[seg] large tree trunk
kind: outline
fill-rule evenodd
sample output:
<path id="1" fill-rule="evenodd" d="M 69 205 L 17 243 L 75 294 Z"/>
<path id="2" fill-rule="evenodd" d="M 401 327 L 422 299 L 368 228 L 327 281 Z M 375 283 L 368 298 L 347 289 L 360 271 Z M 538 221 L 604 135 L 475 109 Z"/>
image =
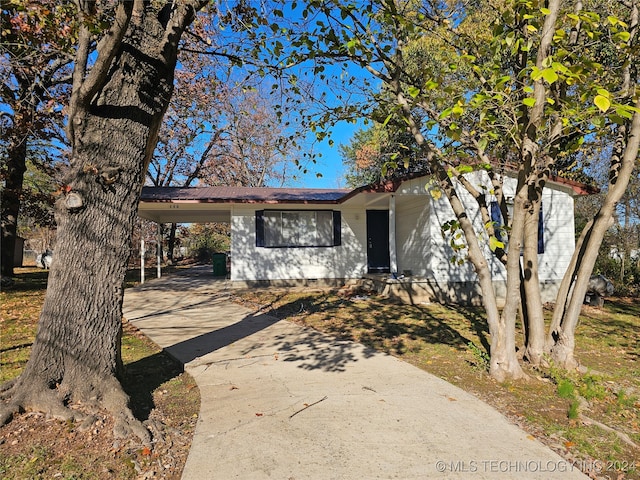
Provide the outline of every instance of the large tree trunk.
<path id="1" fill-rule="evenodd" d="M 105 407 L 116 417 L 116 435 L 135 434 L 148 441 L 148 433 L 133 417 L 127 404 L 128 399 L 119 382 L 122 367 L 120 345 L 124 281 L 140 191 L 147 165 L 156 143 L 158 130 L 172 93 L 178 39 L 195 11 L 185 3 L 171 10 L 168 5 L 160 14 L 151 5 L 138 2 L 133 7 L 132 18 L 98 89 L 85 105 L 72 105 L 71 132 L 73 151 L 65 195 L 55 204 L 58 227 L 57 243 L 44 304 L 31 356 L 22 375 L 6 389 L 3 396 L 9 398 L 8 404 L 0 413 L 0 422 L 5 421 L 19 409 L 40 410 L 61 419 L 79 419 L 84 413 L 67 407 L 70 402 L 82 402 L 86 407 Z"/>
<path id="2" fill-rule="evenodd" d="M 506 270 L 507 277 L 505 305 L 500 316 L 499 329 L 500 336 L 496 340 L 492 339 L 491 369 L 494 377 L 501 381 L 510 378 L 521 378 L 526 376 L 517 360 L 515 338 L 515 320 L 521 303 L 520 258 L 525 218 L 524 205 L 526 198 L 520 193 L 514 198 L 514 210 L 508 248 Z M 501 346 L 501 355 L 494 354 L 493 341 L 498 341 Z M 504 374 L 511 372 L 508 376 Z"/>
<path id="3" fill-rule="evenodd" d="M 24 175 L 26 168 L 26 161 L 27 149 L 26 138 L 13 136 L 9 140 L 6 168 L 5 185 L 2 193 L 1 206 L 1 229 L 2 235 L 0 247 L 1 255 L 0 259 L 2 276 L 11 277 L 14 273 L 14 259 L 18 220 Z"/>
<path id="4" fill-rule="evenodd" d="M 533 201 L 530 209 L 526 211 L 524 227 L 524 240 L 522 277 L 524 296 L 523 301 L 526 311 L 523 315 L 526 334 L 524 357 L 530 364 L 538 366 L 542 363 L 545 343 L 545 327 L 538 269 L 538 240 L 539 218 L 541 206 L 542 185 L 535 189 L 538 193 L 530 193 L 530 197 Z"/>

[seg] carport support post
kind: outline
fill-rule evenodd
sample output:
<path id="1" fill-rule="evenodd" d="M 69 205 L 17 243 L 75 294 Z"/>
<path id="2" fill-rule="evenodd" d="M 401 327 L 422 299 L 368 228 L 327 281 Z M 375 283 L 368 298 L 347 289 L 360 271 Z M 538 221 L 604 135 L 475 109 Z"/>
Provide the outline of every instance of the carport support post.
<path id="1" fill-rule="evenodd" d="M 157 222 L 157 274 L 157 278 L 161 278 L 161 245 L 162 239 L 161 224 Z"/>
<path id="2" fill-rule="evenodd" d="M 398 272 L 397 256 L 396 245 L 396 200 L 395 195 L 391 195 L 389 199 L 389 247 L 390 269 L 393 274 Z"/>
<path id="3" fill-rule="evenodd" d="M 142 237 L 140 244 L 140 257 L 141 267 L 140 278 L 141 284 L 144 284 L 145 278 L 145 243 L 143 238 Z"/>

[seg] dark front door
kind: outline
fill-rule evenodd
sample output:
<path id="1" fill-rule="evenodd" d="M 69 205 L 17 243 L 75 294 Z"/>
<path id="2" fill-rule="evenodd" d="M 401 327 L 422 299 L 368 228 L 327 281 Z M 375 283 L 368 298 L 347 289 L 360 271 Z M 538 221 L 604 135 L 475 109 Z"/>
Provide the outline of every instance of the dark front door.
<path id="1" fill-rule="evenodd" d="M 389 214 L 388 210 L 367 210 L 367 247 L 368 273 L 386 273 L 390 272 L 389 237 Z"/>

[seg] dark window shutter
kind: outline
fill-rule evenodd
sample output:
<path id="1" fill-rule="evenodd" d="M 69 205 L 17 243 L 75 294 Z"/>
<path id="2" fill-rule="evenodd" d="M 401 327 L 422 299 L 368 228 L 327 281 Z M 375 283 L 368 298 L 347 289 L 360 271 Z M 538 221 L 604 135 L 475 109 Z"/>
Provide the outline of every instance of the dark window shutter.
<path id="1" fill-rule="evenodd" d="M 538 230 L 538 254 L 544 253 L 544 225 L 543 208 L 542 203 L 539 211 Z"/>
<path id="2" fill-rule="evenodd" d="M 341 246 L 341 211 L 333 211 L 333 246 Z"/>
<path id="3" fill-rule="evenodd" d="M 256 224 L 255 226 L 256 230 L 256 247 L 265 247 L 264 222 L 264 211 L 260 210 L 255 212 Z"/>
<path id="4" fill-rule="evenodd" d="M 501 229 L 504 225 L 500 209 L 498 202 L 494 201 L 490 205 L 490 209 L 491 219 L 494 224 L 495 236 L 499 241 L 503 242 L 502 235 L 502 231 Z"/>

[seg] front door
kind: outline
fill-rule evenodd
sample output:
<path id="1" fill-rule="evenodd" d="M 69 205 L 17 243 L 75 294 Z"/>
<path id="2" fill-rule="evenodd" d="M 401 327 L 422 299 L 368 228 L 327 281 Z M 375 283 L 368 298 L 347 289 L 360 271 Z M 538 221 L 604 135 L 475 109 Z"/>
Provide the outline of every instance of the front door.
<path id="1" fill-rule="evenodd" d="M 367 210 L 367 251 L 368 273 L 390 273 L 389 237 L 389 210 Z"/>

